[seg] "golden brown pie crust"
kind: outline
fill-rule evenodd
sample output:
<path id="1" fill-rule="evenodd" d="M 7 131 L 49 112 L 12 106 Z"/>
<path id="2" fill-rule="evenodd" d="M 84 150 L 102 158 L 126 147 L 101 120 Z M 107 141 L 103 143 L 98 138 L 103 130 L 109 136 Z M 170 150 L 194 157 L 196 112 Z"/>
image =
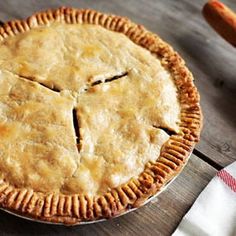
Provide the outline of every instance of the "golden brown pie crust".
<path id="1" fill-rule="evenodd" d="M 182 170 L 195 144 L 199 139 L 202 121 L 202 116 L 199 101 L 199 95 L 196 88 L 193 83 L 193 78 L 191 72 L 187 69 L 183 60 L 168 44 L 164 42 L 156 35 L 148 31 L 143 27 L 133 23 L 128 19 L 123 17 L 105 14 L 91 10 L 85 10 L 62 7 L 58 9 L 37 13 L 25 20 L 18 20 L 9 22 L 0 28 L 0 42 L 8 37 L 25 32 L 40 25 L 46 25 L 50 22 L 55 21 L 70 24 L 81 24 L 85 23 L 99 25 L 109 30 L 123 33 L 127 36 L 135 43 L 145 48 L 155 55 L 160 59 L 162 66 L 170 72 L 178 89 L 179 99 L 181 107 L 181 113 L 180 132 L 170 136 L 169 140 L 163 145 L 160 156 L 156 162 L 149 162 L 137 179 L 132 179 L 127 183 L 113 189 L 102 196 L 90 198 L 89 196 L 76 194 L 72 195 L 54 194 L 47 194 L 33 191 L 32 189 L 22 188 L 17 188 L 4 181 L 0 183 L 0 205 L 1 207 L 25 216 L 50 222 L 62 223 L 71 225 L 83 221 L 89 221 L 101 218 L 109 218 L 120 214 L 128 209 L 140 206 L 151 196 L 157 192 L 168 182 Z"/>

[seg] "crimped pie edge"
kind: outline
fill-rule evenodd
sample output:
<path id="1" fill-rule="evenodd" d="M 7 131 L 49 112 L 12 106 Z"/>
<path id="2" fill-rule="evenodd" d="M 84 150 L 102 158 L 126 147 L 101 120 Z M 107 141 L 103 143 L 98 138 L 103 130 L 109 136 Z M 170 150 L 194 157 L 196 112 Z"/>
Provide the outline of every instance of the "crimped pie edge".
<path id="1" fill-rule="evenodd" d="M 131 208 L 141 206 L 148 198 L 156 193 L 168 182 L 182 170 L 188 159 L 195 144 L 199 139 L 202 122 L 202 116 L 199 102 L 200 98 L 196 88 L 193 83 L 193 77 L 190 71 L 186 68 L 184 60 L 175 52 L 171 46 L 164 42 L 156 35 L 148 31 L 143 26 L 138 25 L 123 17 L 101 13 L 90 9 L 78 9 L 63 7 L 55 10 L 49 10 L 37 13 L 25 20 L 13 20 L 3 25 L 0 29 L 0 42 L 9 36 L 13 36 L 30 30 L 41 25 L 50 25 L 50 22 L 60 22 L 70 24 L 80 24 L 84 23 L 91 24 L 100 25 L 109 30 L 123 33 L 135 43 L 145 48 L 154 54 L 158 56 L 163 67 L 171 73 L 178 90 L 181 109 L 180 133 L 170 136 L 169 140 L 163 145 L 160 155 L 156 162 L 149 162 L 137 179 L 132 179 L 127 183 L 115 188 L 103 195 L 92 199 L 85 195 L 73 194 L 75 195 L 50 194 L 35 192 L 31 189 L 21 188 L 17 188 L 3 181 L 0 185 L 0 206 L 6 209 L 29 217 L 46 221 L 72 225 L 84 221 L 95 220 L 101 218 L 109 218 L 120 214 Z"/>

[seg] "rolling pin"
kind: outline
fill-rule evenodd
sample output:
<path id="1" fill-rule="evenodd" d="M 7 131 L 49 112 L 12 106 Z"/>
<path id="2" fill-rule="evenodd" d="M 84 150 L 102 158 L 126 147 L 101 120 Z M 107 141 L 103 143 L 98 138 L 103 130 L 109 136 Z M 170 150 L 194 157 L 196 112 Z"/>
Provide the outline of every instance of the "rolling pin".
<path id="1" fill-rule="evenodd" d="M 236 14 L 229 8 L 219 1 L 217 0 L 209 0 L 204 6 L 202 11 L 203 15 L 207 21 L 215 30 L 217 32 L 226 40 L 231 44 L 236 47 Z"/>

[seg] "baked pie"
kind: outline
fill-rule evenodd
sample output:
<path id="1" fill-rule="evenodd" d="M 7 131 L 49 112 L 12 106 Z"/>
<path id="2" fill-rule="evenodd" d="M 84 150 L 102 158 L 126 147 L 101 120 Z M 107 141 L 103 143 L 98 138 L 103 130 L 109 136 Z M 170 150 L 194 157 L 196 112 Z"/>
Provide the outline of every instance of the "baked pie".
<path id="1" fill-rule="evenodd" d="M 63 7 L 59 9 L 37 13 L 25 20 L 10 21 L 0 28 L 0 207 L 24 216 L 44 221 L 71 224 L 116 216 L 129 209 L 141 206 L 149 197 L 160 191 L 162 187 L 181 171 L 199 137 L 201 126 L 201 115 L 198 92 L 193 83 L 193 78 L 180 56 L 156 35 L 122 17 L 100 13 L 92 10 L 82 10 Z"/>

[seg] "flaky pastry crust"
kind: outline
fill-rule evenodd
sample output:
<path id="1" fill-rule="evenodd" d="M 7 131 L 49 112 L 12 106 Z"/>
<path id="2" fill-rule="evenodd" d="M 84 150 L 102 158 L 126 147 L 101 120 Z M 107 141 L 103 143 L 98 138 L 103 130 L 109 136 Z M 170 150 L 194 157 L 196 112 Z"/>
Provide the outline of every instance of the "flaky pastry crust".
<path id="1" fill-rule="evenodd" d="M 128 182 L 119 186 L 100 196 L 90 198 L 88 195 L 73 194 L 73 195 L 36 192 L 32 189 L 24 188 L 18 188 L 5 181 L 0 182 L 0 206 L 6 209 L 35 219 L 72 225 L 80 222 L 113 217 L 122 213 L 131 208 L 135 208 L 140 206 L 151 196 L 160 191 L 163 187 L 167 183 L 182 170 L 189 157 L 194 146 L 199 139 L 202 121 L 202 117 L 199 102 L 199 95 L 196 88 L 193 83 L 193 77 L 190 71 L 186 68 L 185 63 L 181 57 L 168 44 L 163 41 L 156 35 L 148 31 L 143 27 L 132 22 L 126 18 L 117 16 L 104 14 L 93 10 L 85 10 L 62 7 L 58 9 L 37 13 L 25 20 L 10 21 L 0 28 L 0 41 L 4 41 L 8 37 L 28 31 L 33 28 L 43 25 L 50 25 L 50 22 L 61 22 L 69 24 L 90 24 L 99 25 L 109 30 L 122 33 L 128 37 L 136 44 L 141 46 L 157 56 L 161 62 L 162 66 L 171 73 L 178 91 L 179 98 L 181 109 L 181 114 L 180 131 L 176 134 L 171 135 L 168 141 L 163 146 L 159 158 L 154 162 L 148 162 L 144 171 L 140 174 L 138 178 L 133 178 Z"/>

